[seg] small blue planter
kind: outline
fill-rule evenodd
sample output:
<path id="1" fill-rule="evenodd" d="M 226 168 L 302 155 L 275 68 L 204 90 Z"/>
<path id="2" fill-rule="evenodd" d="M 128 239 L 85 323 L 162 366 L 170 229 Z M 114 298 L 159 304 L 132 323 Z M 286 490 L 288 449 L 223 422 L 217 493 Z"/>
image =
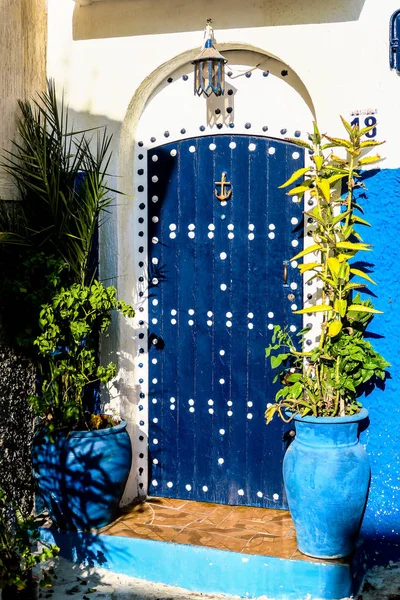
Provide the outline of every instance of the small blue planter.
<path id="1" fill-rule="evenodd" d="M 359 440 L 359 423 L 368 417 L 367 409 L 362 409 L 358 415 L 342 417 L 294 417 L 296 424 L 296 436 L 286 453 L 283 465 L 284 480 L 289 507 L 295 525 L 299 550 L 304 554 L 317 558 L 331 559 L 348 556 L 354 549 L 366 503 L 370 476 L 370 468 L 367 455 Z"/>
<path id="2" fill-rule="evenodd" d="M 126 429 L 126 422 L 122 421 L 119 425 L 104 430 L 87 431 L 59 432 L 55 434 L 55 443 L 51 443 L 45 435 L 39 433 L 35 439 L 33 449 L 33 465 L 37 482 L 38 491 L 53 521 L 62 529 L 85 530 L 103 527 L 115 519 L 131 466 L 132 452 L 130 439 Z"/>

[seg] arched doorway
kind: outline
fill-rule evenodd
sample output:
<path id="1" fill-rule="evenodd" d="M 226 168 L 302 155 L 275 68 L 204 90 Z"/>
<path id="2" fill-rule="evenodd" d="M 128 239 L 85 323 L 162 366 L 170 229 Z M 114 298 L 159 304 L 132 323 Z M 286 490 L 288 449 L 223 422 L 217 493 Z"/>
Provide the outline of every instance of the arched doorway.
<path id="1" fill-rule="evenodd" d="M 136 364 L 138 424 L 137 467 L 139 494 L 152 494 L 225 503 L 285 507 L 281 473 L 285 428 L 279 422 L 266 427 L 263 417 L 266 403 L 272 400 L 276 388 L 271 383 L 273 376 L 263 354 L 275 323 L 287 324 L 294 334 L 302 328 L 300 318 L 291 316 L 293 307 L 302 302 L 302 283 L 290 258 L 301 243 L 303 228 L 301 206 L 277 187 L 308 158 L 285 138 L 304 137 L 312 118 L 312 104 L 299 77 L 277 59 L 254 52 L 234 50 L 225 54 L 229 58 L 226 95 L 221 98 L 201 99 L 192 97 L 192 69 L 188 63 L 168 75 L 149 99 L 137 126 L 134 157 L 135 201 L 133 215 L 133 236 L 136 302 L 140 305 L 136 339 Z M 232 196 L 226 200 L 217 200 L 223 176 L 231 183 Z M 143 450 L 143 440 L 148 440 L 148 455 Z"/>

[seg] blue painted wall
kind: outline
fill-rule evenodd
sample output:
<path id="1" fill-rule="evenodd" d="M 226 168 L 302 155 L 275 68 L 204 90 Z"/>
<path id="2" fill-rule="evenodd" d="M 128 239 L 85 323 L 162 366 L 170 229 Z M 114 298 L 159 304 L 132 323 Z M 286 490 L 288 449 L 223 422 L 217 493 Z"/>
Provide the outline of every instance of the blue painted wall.
<path id="1" fill-rule="evenodd" d="M 391 379 L 387 380 L 384 391 L 376 390 L 362 400 L 370 415 L 370 427 L 362 436 L 362 442 L 366 443 L 372 470 L 372 477 L 368 504 L 362 528 L 362 535 L 370 546 L 369 555 L 372 560 L 383 564 L 389 560 L 400 560 L 400 346 L 399 342 L 400 322 L 400 309 L 398 300 L 400 295 L 400 234 L 398 221 L 400 198 L 400 169 L 385 169 L 366 173 L 365 182 L 368 189 L 362 202 L 365 212 L 365 217 L 372 225 L 371 229 L 364 228 L 364 239 L 373 244 L 373 252 L 364 255 L 364 260 L 373 263 L 374 279 L 377 283 L 377 287 L 371 286 L 377 297 L 372 299 L 376 307 L 384 311 L 384 315 L 376 316 L 369 328 L 372 333 L 382 337 L 370 340 L 392 365 L 390 371 Z"/>

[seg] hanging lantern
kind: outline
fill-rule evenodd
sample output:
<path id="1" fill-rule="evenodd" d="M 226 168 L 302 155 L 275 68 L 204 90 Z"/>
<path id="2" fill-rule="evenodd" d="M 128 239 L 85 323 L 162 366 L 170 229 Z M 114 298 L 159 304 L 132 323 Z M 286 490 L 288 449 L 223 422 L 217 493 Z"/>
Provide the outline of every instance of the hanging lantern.
<path id="1" fill-rule="evenodd" d="M 217 51 L 213 45 L 214 38 L 213 33 L 213 29 L 211 25 L 211 18 L 207 22 L 205 33 L 205 39 L 201 53 L 191 62 L 194 66 L 194 93 L 200 96 L 203 94 L 208 97 L 213 93 L 217 96 L 224 95 L 224 85 L 225 81 L 224 72 L 224 66 L 228 61 Z"/>

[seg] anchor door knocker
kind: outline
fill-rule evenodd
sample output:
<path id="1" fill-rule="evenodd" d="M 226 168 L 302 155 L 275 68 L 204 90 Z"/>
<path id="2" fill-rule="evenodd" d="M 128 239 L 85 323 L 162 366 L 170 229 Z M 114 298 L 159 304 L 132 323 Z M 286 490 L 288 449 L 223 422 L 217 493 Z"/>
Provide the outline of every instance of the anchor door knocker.
<path id="1" fill-rule="evenodd" d="M 215 190 L 215 194 L 216 198 L 222 202 L 227 200 L 231 197 L 232 193 L 232 189 L 227 190 L 228 185 L 230 188 L 231 184 L 231 183 L 226 181 L 226 172 L 223 172 L 221 176 L 221 181 L 217 182 L 216 181 L 214 185 L 221 186 L 220 194 L 218 194 L 217 190 Z"/>

